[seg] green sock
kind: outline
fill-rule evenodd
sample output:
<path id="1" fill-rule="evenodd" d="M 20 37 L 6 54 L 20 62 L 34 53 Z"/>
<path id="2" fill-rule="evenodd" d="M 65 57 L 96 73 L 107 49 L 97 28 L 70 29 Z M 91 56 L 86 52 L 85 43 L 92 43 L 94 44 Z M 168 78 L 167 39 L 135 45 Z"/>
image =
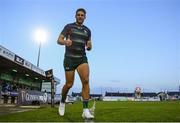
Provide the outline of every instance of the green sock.
<path id="1" fill-rule="evenodd" d="M 88 100 L 83 100 L 83 108 L 88 108 Z"/>
<path id="2" fill-rule="evenodd" d="M 66 97 L 67 96 L 62 96 L 61 101 L 63 103 L 65 103 Z"/>

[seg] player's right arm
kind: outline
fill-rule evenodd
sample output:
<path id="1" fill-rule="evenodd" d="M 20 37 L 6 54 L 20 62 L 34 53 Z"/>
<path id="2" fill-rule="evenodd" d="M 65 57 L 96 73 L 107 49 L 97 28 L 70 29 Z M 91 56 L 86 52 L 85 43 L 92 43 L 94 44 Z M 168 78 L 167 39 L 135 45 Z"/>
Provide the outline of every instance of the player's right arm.
<path id="1" fill-rule="evenodd" d="M 58 37 L 57 43 L 61 45 L 70 46 L 72 45 L 72 42 L 69 37 L 66 41 L 65 38 L 66 37 L 62 34 L 59 34 L 61 35 Z"/>
<path id="2" fill-rule="evenodd" d="M 69 25 L 66 25 L 63 29 L 58 38 L 57 43 L 61 45 L 70 46 L 72 45 L 72 41 L 70 39 L 70 29 Z"/>

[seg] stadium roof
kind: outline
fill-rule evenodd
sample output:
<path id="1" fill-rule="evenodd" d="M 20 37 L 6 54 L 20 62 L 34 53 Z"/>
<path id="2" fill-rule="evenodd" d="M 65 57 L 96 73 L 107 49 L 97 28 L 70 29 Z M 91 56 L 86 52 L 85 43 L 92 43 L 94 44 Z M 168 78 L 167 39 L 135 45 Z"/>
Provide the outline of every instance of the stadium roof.
<path id="1" fill-rule="evenodd" d="M 0 73 L 7 73 L 12 74 L 10 73 L 15 73 L 15 75 L 20 76 L 28 76 L 35 79 L 45 80 L 46 78 L 45 73 L 46 72 L 41 69 L 37 67 L 28 61 L 22 58 L 16 54 L 12 52 L 0 45 Z"/>

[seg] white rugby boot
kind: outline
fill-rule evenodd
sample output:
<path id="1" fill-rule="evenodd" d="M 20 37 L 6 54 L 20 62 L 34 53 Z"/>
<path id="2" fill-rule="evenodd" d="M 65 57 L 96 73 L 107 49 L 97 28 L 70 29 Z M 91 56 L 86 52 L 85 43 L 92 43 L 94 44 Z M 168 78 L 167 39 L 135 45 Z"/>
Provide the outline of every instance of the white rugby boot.
<path id="1" fill-rule="evenodd" d="M 88 108 L 84 109 L 83 110 L 82 117 L 85 119 L 93 119 L 94 117 L 90 112 Z"/>
<path id="2" fill-rule="evenodd" d="M 60 116 L 64 116 L 65 110 L 65 103 L 64 103 L 60 101 L 59 110 L 59 114 Z"/>

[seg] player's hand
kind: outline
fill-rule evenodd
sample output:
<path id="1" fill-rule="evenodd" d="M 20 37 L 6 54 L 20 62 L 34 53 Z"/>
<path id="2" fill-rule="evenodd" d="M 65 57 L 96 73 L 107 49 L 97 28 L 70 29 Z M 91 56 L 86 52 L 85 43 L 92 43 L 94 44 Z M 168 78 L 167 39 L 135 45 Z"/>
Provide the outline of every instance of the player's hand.
<path id="1" fill-rule="evenodd" d="M 91 50 L 92 46 L 91 41 L 87 41 L 87 45 L 86 48 L 89 52 Z"/>
<path id="2" fill-rule="evenodd" d="M 72 40 L 71 40 L 68 38 L 65 42 L 64 44 L 67 46 L 71 46 L 72 44 Z"/>

